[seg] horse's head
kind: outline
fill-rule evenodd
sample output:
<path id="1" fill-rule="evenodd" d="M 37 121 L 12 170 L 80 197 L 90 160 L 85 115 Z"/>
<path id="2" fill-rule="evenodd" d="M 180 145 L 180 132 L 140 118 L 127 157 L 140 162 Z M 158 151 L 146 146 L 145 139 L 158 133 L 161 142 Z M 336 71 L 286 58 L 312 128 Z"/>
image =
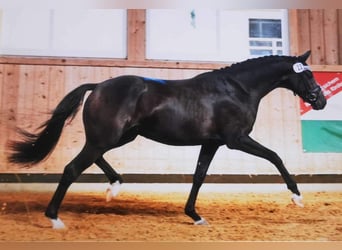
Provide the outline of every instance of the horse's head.
<path id="1" fill-rule="evenodd" d="M 308 51 L 299 57 L 298 55 L 296 62 L 291 65 L 291 72 L 287 76 L 285 81 L 287 86 L 286 87 L 294 91 L 294 93 L 299 95 L 303 100 L 311 105 L 313 109 L 318 110 L 323 109 L 327 102 L 322 91 L 320 86 L 317 83 L 310 68 L 306 62 L 311 53 L 312 52 Z"/>

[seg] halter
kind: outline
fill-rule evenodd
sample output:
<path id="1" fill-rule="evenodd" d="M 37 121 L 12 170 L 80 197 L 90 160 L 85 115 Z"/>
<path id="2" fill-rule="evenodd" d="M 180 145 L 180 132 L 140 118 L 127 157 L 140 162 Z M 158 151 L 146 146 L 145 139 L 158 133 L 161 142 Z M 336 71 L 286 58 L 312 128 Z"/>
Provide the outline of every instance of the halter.
<path id="1" fill-rule="evenodd" d="M 306 99 L 310 102 L 314 102 L 316 101 L 321 90 L 320 86 L 318 86 L 310 90 L 307 91 L 309 92 L 305 95 L 305 99 Z M 293 65 L 293 68 L 294 72 L 298 74 L 303 72 L 306 71 L 311 71 L 310 67 L 306 65 L 301 64 L 303 63 L 298 62 Z"/>

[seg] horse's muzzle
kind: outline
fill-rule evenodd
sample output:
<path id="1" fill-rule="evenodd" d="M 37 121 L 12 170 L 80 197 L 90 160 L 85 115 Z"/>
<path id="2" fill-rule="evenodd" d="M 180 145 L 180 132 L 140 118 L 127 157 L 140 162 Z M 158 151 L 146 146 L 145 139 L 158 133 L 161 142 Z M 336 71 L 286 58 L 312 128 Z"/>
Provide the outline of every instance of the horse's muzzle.
<path id="1" fill-rule="evenodd" d="M 322 92 L 320 92 L 316 100 L 315 101 L 310 103 L 313 109 L 315 110 L 319 110 L 324 109 L 327 103 L 327 101 Z"/>

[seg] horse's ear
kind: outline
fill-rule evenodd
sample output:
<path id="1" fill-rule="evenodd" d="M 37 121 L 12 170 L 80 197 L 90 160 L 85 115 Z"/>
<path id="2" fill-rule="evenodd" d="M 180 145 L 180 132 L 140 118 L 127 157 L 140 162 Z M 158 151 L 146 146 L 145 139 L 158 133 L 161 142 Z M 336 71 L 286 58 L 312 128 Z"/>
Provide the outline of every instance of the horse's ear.
<path id="1" fill-rule="evenodd" d="M 299 61 L 305 63 L 303 62 L 307 62 L 306 61 L 311 54 L 311 50 L 310 50 L 306 52 L 302 55 L 298 56 Z"/>

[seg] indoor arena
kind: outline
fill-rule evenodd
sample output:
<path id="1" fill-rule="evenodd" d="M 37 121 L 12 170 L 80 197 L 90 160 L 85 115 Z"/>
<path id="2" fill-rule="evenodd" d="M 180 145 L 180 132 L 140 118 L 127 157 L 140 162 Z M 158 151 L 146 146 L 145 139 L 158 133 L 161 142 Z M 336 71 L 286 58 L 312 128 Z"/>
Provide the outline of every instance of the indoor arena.
<path id="1" fill-rule="evenodd" d="M 0 9 L 0 241 L 44 241 L 184 242 L 271 241 L 337 242 L 342 240 L 342 11 L 338 9 L 254 9 L 250 10 L 178 9 L 111 9 L 95 10 Z M 278 73 L 276 66 L 283 58 L 294 63 L 289 69 Z M 229 86 L 224 90 L 229 101 L 222 93 L 222 85 Z M 275 84 L 266 87 L 261 80 Z M 253 78 L 255 84 L 244 84 Z"/>

